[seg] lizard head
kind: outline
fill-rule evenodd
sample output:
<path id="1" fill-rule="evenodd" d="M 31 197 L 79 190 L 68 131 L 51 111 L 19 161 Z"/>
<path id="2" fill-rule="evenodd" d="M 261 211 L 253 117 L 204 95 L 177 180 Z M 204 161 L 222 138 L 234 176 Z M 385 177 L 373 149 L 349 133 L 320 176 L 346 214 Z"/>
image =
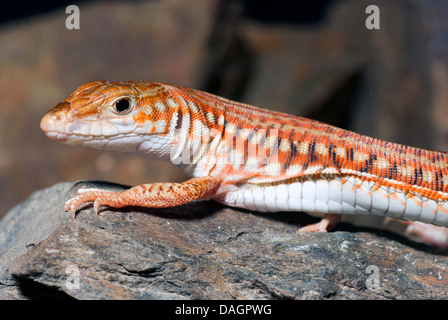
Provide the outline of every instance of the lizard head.
<path id="1" fill-rule="evenodd" d="M 104 150 L 136 152 L 160 158 L 168 152 L 170 141 L 178 124 L 179 107 L 163 84 L 152 82 L 123 81 L 119 82 L 96 81 L 83 84 L 67 98 L 45 114 L 41 121 L 41 128 L 49 138 L 68 144 Z"/>

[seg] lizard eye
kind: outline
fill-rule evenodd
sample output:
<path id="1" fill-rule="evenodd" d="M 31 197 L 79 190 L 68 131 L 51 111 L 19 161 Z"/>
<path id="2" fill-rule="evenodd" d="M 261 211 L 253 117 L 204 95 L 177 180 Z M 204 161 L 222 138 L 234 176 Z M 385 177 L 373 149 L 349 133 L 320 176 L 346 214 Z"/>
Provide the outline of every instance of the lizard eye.
<path id="1" fill-rule="evenodd" d="M 123 98 L 118 100 L 115 102 L 115 108 L 118 113 L 125 113 L 130 110 L 131 106 L 131 102 L 127 98 Z"/>

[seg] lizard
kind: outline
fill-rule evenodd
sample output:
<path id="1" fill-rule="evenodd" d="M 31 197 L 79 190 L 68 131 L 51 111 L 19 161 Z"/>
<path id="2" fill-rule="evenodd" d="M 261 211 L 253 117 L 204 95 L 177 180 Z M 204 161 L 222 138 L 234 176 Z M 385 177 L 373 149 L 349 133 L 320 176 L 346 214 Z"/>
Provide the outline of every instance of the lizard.
<path id="1" fill-rule="evenodd" d="M 258 211 L 292 211 L 325 214 L 321 221 L 301 228 L 299 232 L 328 231 L 338 224 L 342 214 L 360 214 L 385 216 L 408 221 L 417 221 L 443 227 L 448 226 L 448 153 L 411 147 L 362 135 L 314 120 L 236 102 L 202 91 L 163 83 L 146 81 L 122 81 L 110 82 L 101 80 L 84 83 L 67 98 L 45 114 L 40 123 L 41 128 L 49 138 L 66 144 L 111 151 L 133 152 L 146 157 L 170 162 L 178 166 L 190 179 L 180 183 L 156 183 L 142 184 L 120 192 L 91 188 L 79 189 L 77 195 L 66 202 L 64 209 L 75 215 L 80 205 L 93 201 L 94 212 L 98 214 L 100 206 L 119 207 L 132 206 L 162 208 L 178 206 L 197 200 L 211 199 L 229 206 Z"/>

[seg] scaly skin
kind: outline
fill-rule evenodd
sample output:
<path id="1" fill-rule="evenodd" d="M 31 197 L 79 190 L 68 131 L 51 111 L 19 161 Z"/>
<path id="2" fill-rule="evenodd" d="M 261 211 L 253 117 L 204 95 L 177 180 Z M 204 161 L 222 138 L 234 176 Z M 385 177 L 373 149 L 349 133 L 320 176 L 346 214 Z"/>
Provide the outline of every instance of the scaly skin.
<path id="1" fill-rule="evenodd" d="M 81 190 L 79 195 L 67 202 L 65 210 L 75 212 L 83 202 L 93 201 L 95 213 L 102 204 L 112 207 L 134 206 L 151 207 L 166 207 L 179 205 L 200 199 L 213 199 L 231 206 L 263 211 L 297 211 L 320 212 L 328 214 L 322 223 L 306 227 L 305 231 L 326 230 L 328 225 L 334 225 L 341 213 L 353 213 L 383 215 L 406 220 L 415 220 L 442 226 L 448 226 L 448 153 L 420 149 L 371 138 L 309 119 L 263 109 L 232 101 L 200 91 L 154 82 L 135 81 L 115 82 L 97 81 L 87 83 L 80 87 L 69 97 L 47 113 L 42 120 L 41 127 L 50 138 L 69 144 L 105 150 L 133 152 L 174 163 L 192 178 L 180 184 L 146 184 L 118 193 L 102 190 Z"/>

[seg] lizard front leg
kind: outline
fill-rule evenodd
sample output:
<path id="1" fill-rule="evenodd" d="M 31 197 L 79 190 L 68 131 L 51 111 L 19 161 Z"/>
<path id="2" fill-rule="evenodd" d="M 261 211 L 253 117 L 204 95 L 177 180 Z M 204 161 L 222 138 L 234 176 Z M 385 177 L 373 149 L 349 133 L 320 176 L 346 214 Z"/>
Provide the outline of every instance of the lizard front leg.
<path id="1" fill-rule="evenodd" d="M 82 189 L 78 190 L 78 195 L 66 202 L 65 207 L 65 211 L 72 211 L 74 215 L 81 204 L 93 201 L 94 212 L 98 214 L 99 206 L 106 205 L 110 207 L 119 208 L 127 206 L 135 206 L 157 208 L 173 207 L 188 203 L 192 201 L 212 198 L 216 191 L 221 181 L 218 177 L 205 176 L 191 179 L 181 183 L 155 183 L 138 185 L 122 192 L 116 192 L 100 189 Z"/>

